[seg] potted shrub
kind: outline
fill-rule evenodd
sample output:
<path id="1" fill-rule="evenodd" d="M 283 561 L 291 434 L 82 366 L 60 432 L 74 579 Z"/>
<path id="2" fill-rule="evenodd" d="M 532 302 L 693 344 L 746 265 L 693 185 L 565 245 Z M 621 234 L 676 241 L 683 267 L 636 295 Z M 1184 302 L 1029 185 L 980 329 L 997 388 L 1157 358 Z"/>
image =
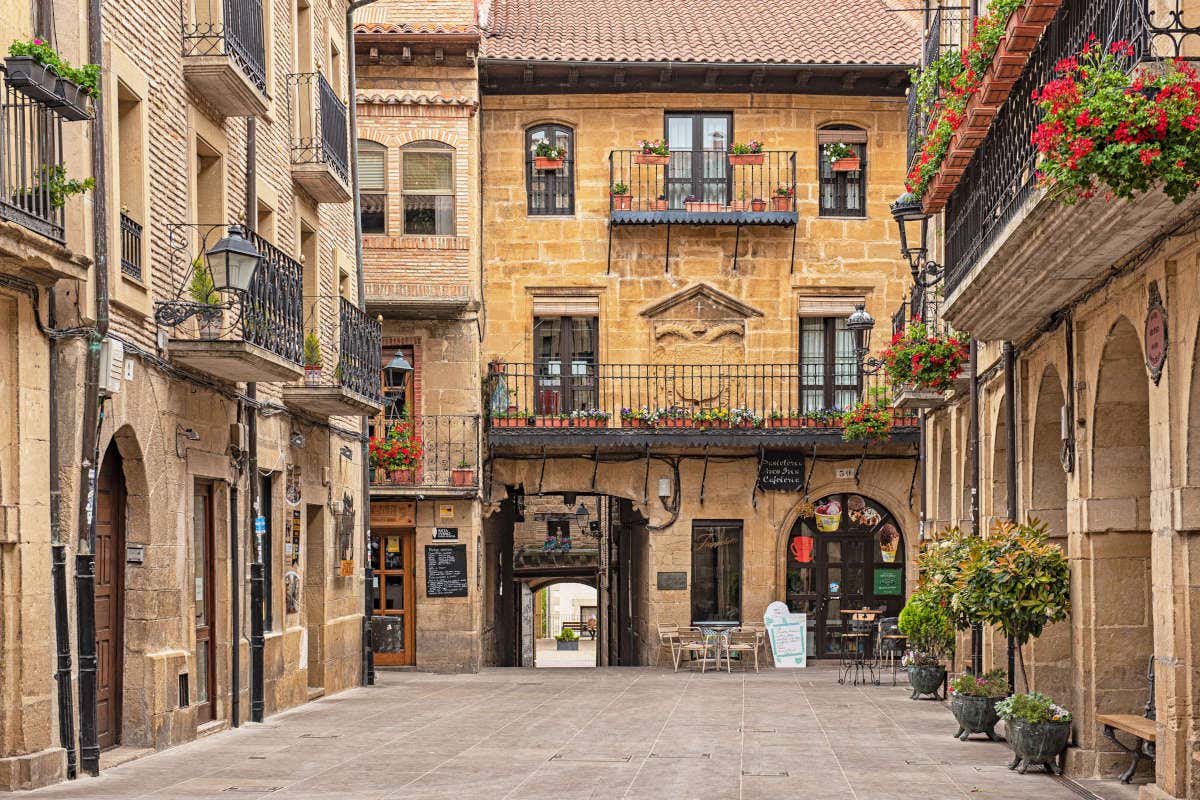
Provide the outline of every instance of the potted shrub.
<path id="1" fill-rule="evenodd" d="M 788 186 L 780 185 L 775 189 L 771 199 L 772 211 L 787 211 L 791 210 L 791 203 L 793 195 L 793 189 Z"/>
<path id="2" fill-rule="evenodd" d="M 891 343 L 880 354 L 889 380 L 898 387 L 894 404 L 898 408 L 935 407 L 943 402 L 943 392 L 951 386 L 962 370 L 968 356 L 966 343 L 950 332 L 943 335 L 930 330 L 920 319 L 915 319 L 901 332 L 894 334 Z"/>
<path id="3" fill-rule="evenodd" d="M 891 409 L 874 405 L 868 402 L 862 402 L 855 407 L 844 412 L 841 417 L 843 430 L 842 437 L 844 441 L 862 441 L 866 442 L 883 440 L 887 439 L 890 434 L 892 419 Z"/>
<path id="4" fill-rule="evenodd" d="M 579 640 L 578 636 L 572 628 L 563 627 L 560 633 L 556 638 L 556 649 L 559 651 L 579 651 Z"/>
<path id="5" fill-rule="evenodd" d="M 634 156 L 633 160 L 635 164 L 664 166 L 670 163 L 670 150 L 667 142 L 655 139 L 656 140 L 640 140 L 637 145 L 638 151 Z"/>
<path id="6" fill-rule="evenodd" d="M 659 211 L 666 211 L 669 207 L 669 202 L 667 198 L 664 194 L 660 194 L 654 202 L 654 210 Z"/>
<path id="7" fill-rule="evenodd" d="M 730 146 L 728 155 L 729 163 L 734 166 L 763 165 L 765 158 L 762 143 L 756 140 L 752 140 L 747 143 L 734 143 Z"/>
<path id="8" fill-rule="evenodd" d="M 568 415 L 564 414 L 544 414 L 535 416 L 533 422 L 535 427 L 551 428 L 568 427 Z"/>
<path id="9" fill-rule="evenodd" d="M 630 210 L 632 206 L 632 199 L 628 185 L 624 183 L 616 183 L 611 188 L 611 193 L 614 210 Z"/>
<path id="10" fill-rule="evenodd" d="M 212 276 L 201 257 L 197 257 L 192 265 L 192 275 L 188 287 L 188 291 L 194 303 L 208 307 L 201 310 L 197 316 L 199 333 L 199 337 L 204 340 L 219 339 L 223 325 L 223 311 L 220 305 L 220 298 L 215 288 Z"/>
<path id="11" fill-rule="evenodd" d="M 644 407 L 639 408 L 622 408 L 620 412 L 620 418 L 622 423 L 622 427 L 639 428 L 649 427 L 655 418 L 655 413 Z"/>
<path id="12" fill-rule="evenodd" d="M 606 427 L 607 423 L 611 416 L 608 412 L 592 409 L 586 409 L 569 412 L 569 424 L 573 427 L 596 428 Z"/>
<path id="13" fill-rule="evenodd" d="M 55 50 L 43 40 L 36 38 L 11 42 L 5 64 L 9 86 L 34 100 L 49 106 L 65 119 L 76 121 L 91 118 L 89 99 L 97 96 L 100 71 L 98 65 L 88 64 L 77 69 L 61 58 Z"/>
<path id="14" fill-rule="evenodd" d="M 451 485 L 457 487 L 469 487 L 474 484 L 475 476 L 475 470 L 465 458 L 459 461 L 456 467 L 451 470 Z"/>
<path id="15" fill-rule="evenodd" d="M 763 419 L 748 408 L 735 408 L 730 410 L 729 417 L 731 426 L 735 428 L 759 428 L 763 427 Z"/>
<path id="16" fill-rule="evenodd" d="M 412 423 L 399 422 L 392 425 L 387 436 L 388 452 L 391 458 L 390 467 L 391 482 L 398 484 L 410 484 L 415 482 L 415 468 L 424 451 L 421 441 L 416 435 Z"/>
<path id="17" fill-rule="evenodd" d="M 1047 696 L 1035 692 L 1027 694 L 1015 694 L 997 703 L 996 708 L 999 717 L 1005 721 L 1006 737 L 1014 755 L 1008 769 L 1016 769 L 1023 775 L 1031 765 L 1043 765 L 1049 773 L 1061 774 L 1062 770 L 1057 760 L 1068 744 L 1071 730 L 1071 715 L 1068 710 L 1056 704 Z"/>
<path id="18" fill-rule="evenodd" d="M 321 375 L 322 363 L 319 339 L 314 331 L 310 331 L 305 334 L 303 345 L 303 352 L 305 379 L 305 385 L 311 387 L 319 386 Z"/>
<path id="19" fill-rule="evenodd" d="M 528 425 L 531 417 L 530 413 L 526 411 L 521 411 L 514 408 L 511 408 L 505 411 L 492 413 L 493 427 L 523 427 Z"/>
<path id="20" fill-rule="evenodd" d="M 730 202 L 730 210 L 734 212 L 743 212 L 749 210 L 751 204 L 747 201 L 745 192 L 744 190 L 739 193 L 739 200 Z"/>
<path id="21" fill-rule="evenodd" d="M 861 160 L 854 148 L 843 142 L 826 143 L 823 149 L 833 171 L 839 172 L 857 171 L 861 166 Z"/>
<path id="22" fill-rule="evenodd" d="M 761 198 L 756 197 L 751 202 L 751 210 L 754 212 L 763 212 L 766 208 L 766 202 Z"/>
<path id="23" fill-rule="evenodd" d="M 534 155 L 535 169 L 543 171 L 554 171 L 562 168 L 567 150 L 564 146 L 555 145 L 547 141 L 540 141 L 535 144 Z"/>
<path id="24" fill-rule="evenodd" d="M 944 682 L 946 674 L 944 660 L 952 654 L 954 645 L 954 630 L 949 619 L 935 596 L 919 589 L 909 599 L 900 613 L 898 621 L 900 630 L 907 638 L 908 651 L 901 662 L 907 669 L 913 690 L 911 699 L 919 699 L 924 695 L 937 695 Z"/>
<path id="25" fill-rule="evenodd" d="M 1007 677 L 1004 670 L 996 669 L 981 675 L 963 674 L 950 683 L 951 710 L 959 726 L 955 737 L 965 742 L 973 733 L 984 733 L 991 741 L 999 741 L 994 728 L 999 719 L 996 707 L 997 702 L 1008 695 Z"/>

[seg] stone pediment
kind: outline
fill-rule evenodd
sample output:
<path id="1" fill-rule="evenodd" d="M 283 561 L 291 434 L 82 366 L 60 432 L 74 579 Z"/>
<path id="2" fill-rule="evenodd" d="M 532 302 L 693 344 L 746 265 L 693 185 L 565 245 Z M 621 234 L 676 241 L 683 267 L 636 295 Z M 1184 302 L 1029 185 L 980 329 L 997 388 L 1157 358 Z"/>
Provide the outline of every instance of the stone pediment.
<path id="1" fill-rule="evenodd" d="M 642 310 L 640 314 L 651 319 L 701 321 L 738 320 L 764 316 L 761 312 L 734 297 L 707 284 L 700 283 L 686 288 L 667 297 Z"/>

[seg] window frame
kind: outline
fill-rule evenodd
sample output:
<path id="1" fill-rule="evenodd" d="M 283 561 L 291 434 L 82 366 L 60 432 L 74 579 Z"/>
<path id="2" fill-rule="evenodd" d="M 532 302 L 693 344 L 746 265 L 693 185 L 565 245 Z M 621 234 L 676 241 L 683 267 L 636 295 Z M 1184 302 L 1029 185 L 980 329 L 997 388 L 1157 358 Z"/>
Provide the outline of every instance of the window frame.
<path id="1" fill-rule="evenodd" d="M 545 122 L 526 128 L 524 132 L 524 145 L 527 206 L 527 216 L 537 217 L 574 216 L 576 212 L 575 163 L 576 136 L 574 127 L 565 123 Z M 567 141 L 563 167 L 555 171 L 539 171 L 534 168 L 534 134 L 545 133 L 549 141 L 557 141 L 556 131 L 565 132 Z M 547 203 L 544 207 L 534 207 L 535 196 L 544 200 L 557 198 L 561 195 L 566 198 L 567 203 L 565 208 Z M 535 181 L 544 182 L 545 188 L 535 190 Z M 559 182 L 565 182 L 565 192 L 558 191 L 563 188 Z"/>
<path id="2" fill-rule="evenodd" d="M 835 399 L 837 392 L 853 391 L 856 397 L 862 396 L 863 376 L 855 358 L 855 380 L 853 384 L 842 384 L 836 383 L 838 361 L 836 347 L 839 322 L 845 323 L 847 317 L 834 316 L 828 317 L 802 316 L 799 321 L 799 398 L 802 412 L 810 412 L 818 410 L 805 408 L 805 392 L 822 390 L 822 409 L 836 408 Z M 823 366 L 821 382 L 812 382 L 806 381 L 805 365 L 816 360 L 806 358 L 804 328 L 805 321 L 820 320 L 824 329 L 823 334 Z M 855 331 L 855 348 L 861 347 L 862 334 Z"/>
<path id="3" fill-rule="evenodd" d="M 824 148 L 818 137 L 817 149 L 818 189 L 817 194 L 819 217 L 837 217 L 858 219 L 867 217 L 868 151 L 869 138 L 864 128 L 851 125 L 831 125 L 820 128 L 817 132 L 838 132 L 855 133 L 855 138 L 862 136 L 864 142 L 847 142 L 857 153 L 861 160 L 860 169 L 852 172 L 834 172 L 826 158 Z M 857 195 L 858 209 L 849 209 L 850 187 L 850 178 L 855 172 L 859 174 Z M 826 186 L 834 186 L 834 206 L 826 206 L 824 199 Z"/>
<path id="4" fill-rule="evenodd" d="M 727 150 L 735 140 L 734 116 L 732 111 L 665 111 L 663 122 L 663 141 L 669 142 L 671 119 L 687 119 L 692 124 L 691 147 L 687 150 L 673 150 L 670 163 L 663 174 L 663 190 L 670 201 L 670 207 L 675 210 L 684 208 L 684 197 L 695 196 L 703 201 L 728 203 L 733 193 L 733 170 L 728 163 Z M 724 149 L 704 149 L 704 120 L 721 118 L 726 121 L 728 138 Z M 685 177 L 675 177 L 684 158 L 689 160 L 689 175 Z M 713 177 L 705 177 L 706 165 L 721 174 Z M 688 187 L 686 193 L 672 190 L 680 186 Z M 706 191 L 709 187 L 723 190 L 715 194 Z"/>
<path id="5" fill-rule="evenodd" d="M 386 236 L 389 228 L 388 221 L 388 149 L 386 145 L 374 140 L 359 137 L 357 145 L 360 181 L 360 227 L 363 235 L 379 235 Z M 382 160 L 382 165 L 380 173 L 383 177 L 381 190 L 369 191 L 364 190 L 361 184 L 361 166 L 364 152 L 379 153 Z M 363 219 L 367 205 L 361 201 L 368 196 L 381 198 L 382 210 L 380 214 L 382 224 L 380 230 L 372 230 L 368 231 Z"/>
<path id="6" fill-rule="evenodd" d="M 401 234 L 405 236 L 457 236 L 457 224 L 456 163 L 457 149 L 450 145 L 440 141 L 431 139 L 421 139 L 402 145 L 399 149 L 398 165 L 399 169 L 400 205 L 401 216 L 400 223 Z M 408 190 L 405 181 L 405 163 L 407 155 L 413 153 L 429 153 L 447 157 L 449 164 L 448 194 L 439 190 Z M 434 233 L 408 231 L 407 197 L 448 197 L 450 205 L 449 219 L 451 228 L 447 231 L 437 231 L 438 212 L 435 204 L 433 209 L 434 217 Z"/>
<path id="7" fill-rule="evenodd" d="M 599 315 L 579 314 L 573 315 L 533 316 L 531 325 L 536 394 L 534 398 L 535 414 L 559 414 L 574 410 L 593 409 L 598 406 L 598 371 L 600 339 Z M 556 357 L 542 357 L 539 336 L 539 325 L 555 321 L 561 326 Z M 592 353 L 590 357 L 577 358 L 574 321 L 579 319 L 592 319 Z M 575 374 L 575 363 L 583 363 L 583 374 Z M 580 406 L 576 401 L 576 396 L 593 401 Z M 557 372 L 549 368 L 550 363 L 557 363 Z"/>
<path id="8" fill-rule="evenodd" d="M 691 586 L 689 592 L 689 615 L 692 625 L 708 622 L 743 621 L 744 611 L 745 582 L 744 578 L 745 566 L 745 527 L 744 520 L 697 519 L 692 522 L 691 534 L 689 548 Z M 737 620 L 697 619 L 696 613 L 697 577 L 697 565 L 696 550 L 697 534 L 703 530 L 712 530 L 721 528 L 737 528 L 737 577 L 738 581 Z M 719 587 L 715 581 L 712 588 L 716 594 L 711 598 L 719 609 Z"/>

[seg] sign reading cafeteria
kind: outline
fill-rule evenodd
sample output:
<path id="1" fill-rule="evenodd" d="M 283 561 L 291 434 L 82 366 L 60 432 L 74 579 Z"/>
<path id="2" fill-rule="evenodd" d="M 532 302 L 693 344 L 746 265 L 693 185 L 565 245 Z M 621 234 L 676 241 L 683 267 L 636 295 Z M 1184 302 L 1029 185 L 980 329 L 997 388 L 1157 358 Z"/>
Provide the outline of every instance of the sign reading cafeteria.
<path id="1" fill-rule="evenodd" d="M 768 606 L 764 614 L 764 622 L 770 640 L 774 663 L 777 668 L 805 668 L 807 656 L 807 614 L 790 612 L 787 604 L 781 601 L 775 601 Z"/>

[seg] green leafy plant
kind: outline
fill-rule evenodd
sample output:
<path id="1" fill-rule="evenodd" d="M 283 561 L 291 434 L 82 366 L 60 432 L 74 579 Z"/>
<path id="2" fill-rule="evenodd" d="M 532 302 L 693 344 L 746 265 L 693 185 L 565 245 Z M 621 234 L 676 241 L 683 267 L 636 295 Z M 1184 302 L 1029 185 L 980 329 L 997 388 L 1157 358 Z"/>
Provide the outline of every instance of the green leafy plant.
<path id="1" fill-rule="evenodd" d="M 729 148 L 729 153 L 736 155 L 741 155 L 758 154 L 763 152 L 763 143 L 757 140 L 752 140 L 746 143 L 732 143 Z"/>
<path id="2" fill-rule="evenodd" d="M 614 195 L 626 195 L 630 193 L 629 186 L 624 183 L 616 183 L 611 188 L 611 193 Z"/>
<path id="3" fill-rule="evenodd" d="M 841 418 L 843 427 L 842 437 L 844 441 L 870 441 L 887 439 L 890 434 L 892 419 L 892 412 L 890 408 L 877 407 L 869 402 L 863 402 L 843 413 Z"/>
<path id="4" fill-rule="evenodd" d="M 917 654 L 924 655 L 937 664 L 952 655 L 954 647 L 954 629 L 937 599 L 924 591 L 918 590 L 909 599 L 900 613 L 898 620 L 899 629 L 907 638 L 909 647 Z"/>
<path id="5" fill-rule="evenodd" d="M 188 287 L 188 291 L 194 302 L 204 305 L 213 306 L 220 304 L 220 298 L 215 288 L 212 275 L 201 257 L 197 257 L 192 264 L 192 275 Z"/>
<path id="6" fill-rule="evenodd" d="M 637 147 L 640 152 L 645 155 L 655 155 L 666 156 L 670 155 L 670 151 L 668 143 L 662 140 L 655 139 L 653 140 L 641 140 L 637 143 Z"/>
<path id="7" fill-rule="evenodd" d="M 950 528 L 925 545 L 917 559 L 920 591 L 932 599 L 946 614 L 955 630 L 968 630 L 975 621 L 970 614 L 970 609 L 963 606 L 959 593 L 962 588 L 967 567 L 977 558 L 977 553 L 984 546 L 981 537 L 970 535 L 957 528 Z"/>
<path id="8" fill-rule="evenodd" d="M 28 57 L 54 71 L 57 75 L 78 85 L 90 97 L 97 97 L 100 72 L 99 65 L 87 64 L 77 68 L 65 60 L 46 42 L 38 37 L 31 40 L 19 40 L 11 43 L 8 50 L 9 57 Z"/>
<path id="9" fill-rule="evenodd" d="M 1007 675 L 1003 669 L 996 669 L 980 675 L 965 673 L 950 682 L 950 689 L 955 694 L 972 697 L 1002 698 L 1008 695 Z"/>
<path id="10" fill-rule="evenodd" d="M 322 362 L 319 338 L 314 331 L 307 331 L 303 341 L 303 354 L 304 366 L 307 368 L 321 368 Z"/>
<path id="11" fill-rule="evenodd" d="M 574 641 L 579 638 L 573 628 L 567 627 L 563 627 L 559 635 L 554 638 L 559 641 L 565 642 Z"/>
<path id="12" fill-rule="evenodd" d="M 935 389 L 948 388 L 950 383 L 960 374 L 968 355 L 966 343 L 952 333 L 942 335 L 931 332 L 925 324 L 918 319 L 909 324 L 904 332 L 894 334 L 890 344 L 880 353 L 886 374 L 893 383 L 915 385 L 922 388 Z"/>
<path id="13" fill-rule="evenodd" d="M 793 193 L 792 187 L 784 185 L 778 185 L 773 192 L 773 195 L 777 197 L 792 197 Z M 742 198 L 744 201 L 744 193 Z"/>
<path id="14" fill-rule="evenodd" d="M 423 445 L 410 422 L 397 422 L 390 425 L 382 436 L 372 436 L 369 442 L 369 454 L 371 467 L 389 470 L 398 470 L 411 469 L 423 454 Z"/>
<path id="15" fill-rule="evenodd" d="M 1056 704 L 1051 698 L 1036 692 L 1025 694 L 1015 694 L 997 703 L 996 710 L 1001 719 L 1010 721 L 1017 720 L 1036 725 L 1051 722 L 1070 722 L 1073 716 L 1067 709 Z"/>
<path id="16" fill-rule="evenodd" d="M 471 468 L 471 463 L 464 458 L 461 458 L 456 467 L 456 469 L 462 470 Z"/>
<path id="17" fill-rule="evenodd" d="M 1058 199 L 1068 204 L 1094 196 L 1103 189 L 1112 196 L 1128 198 L 1159 185 L 1178 204 L 1197 190 L 1200 179 L 1200 73 L 1186 61 L 1165 62 L 1165 70 L 1157 75 L 1142 68 L 1132 77 L 1125 64 L 1137 54 L 1128 42 L 1116 41 L 1107 52 L 1096 43 L 1094 34 L 1079 57 L 1062 59 L 1056 66 L 1057 77 L 1033 94 L 1044 115 L 1032 138 L 1040 155 L 1039 180 Z"/>
<path id="18" fill-rule="evenodd" d="M 843 142 L 835 142 L 824 145 L 823 149 L 826 157 L 829 163 L 833 163 L 843 158 L 850 158 L 856 155 L 854 149 L 849 145 Z"/>
<path id="19" fill-rule="evenodd" d="M 33 186 L 16 189 L 17 201 L 32 201 L 40 195 L 44 195 L 53 208 L 63 208 L 68 197 L 85 193 L 94 187 L 94 179 L 90 177 L 83 180 L 68 178 L 65 166 L 58 164 L 45 164 L 40 167 Z"/>
<path id="20" fill-rule="evenodd" d="M 555 160 L 564 159 L 566 152 L 565 146 L 555 145 L 547 141 L 540 141 L 536 143 L 534 152 L 535 156 Z"/>
<path id="21" fill-rule="evenodd" d="M 974 620 L 996 626 L 1002 633 L 1014 639 L 1025 687 L 1029 685 L 1023 655 L 1023 646 L 1031 639 L 1040 636 L 1047 625 L 1066 619 L 1070 609 L 1070 575 L 1067 560 L 1062 549 L 1046 542 L 1046 526 L 1032 518 L 1027 524 L 1018 524 L 1005 521 L 997 524 L 964 568 L 959 595 L 962 606 Z"/>

